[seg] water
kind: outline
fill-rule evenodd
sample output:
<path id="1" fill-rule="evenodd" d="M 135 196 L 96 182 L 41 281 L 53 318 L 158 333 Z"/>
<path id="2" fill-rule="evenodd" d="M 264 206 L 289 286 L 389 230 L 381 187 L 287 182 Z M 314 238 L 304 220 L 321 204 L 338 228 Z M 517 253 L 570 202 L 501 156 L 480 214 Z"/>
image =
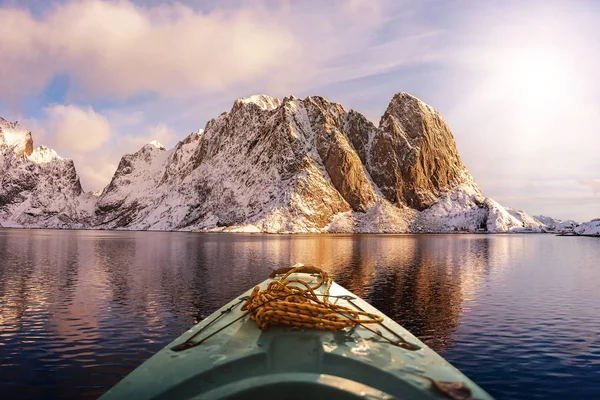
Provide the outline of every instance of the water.
<path id="1" fill-rule="evenodd" d="M 265 279 L 272 269 L 301 262 L 323 266 L 342 285 L 361 296 L 416 335 L 497 398 L 600 398 L 600 239 L 530 235 L 241 235 L 143 232 L 21 230 L 0 230 L 0 390 L 5 398 L 96 398 L 138 365 L 206 315 L 251 286 Z"/>

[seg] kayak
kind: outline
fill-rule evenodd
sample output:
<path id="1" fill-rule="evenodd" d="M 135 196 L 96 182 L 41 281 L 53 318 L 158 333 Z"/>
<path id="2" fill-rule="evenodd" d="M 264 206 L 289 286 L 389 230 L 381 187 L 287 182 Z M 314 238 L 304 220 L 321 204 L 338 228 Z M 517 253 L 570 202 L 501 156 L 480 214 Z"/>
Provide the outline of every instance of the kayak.
<path id="1" fill-rule="evenodd" d="M 347 399 L 492 399 L 490 395 L 401 326 L 357 296 L 329 279 L 324 272 L 316 268 L 298 265 L 281 271 L 275 271 L 270 278 L 225 305 L 176 339 L 137 368 L 103 395 L 102 400 L 143 398 L 164 399 L 308 399 L 312 398 Z M 297 315 L 298 310 L 307 311 L 309 315 Z M 325 312 L 318 307 L 325 307 L 331 312 Z M 294 304 L 290 299 L 302 301 Z"/>

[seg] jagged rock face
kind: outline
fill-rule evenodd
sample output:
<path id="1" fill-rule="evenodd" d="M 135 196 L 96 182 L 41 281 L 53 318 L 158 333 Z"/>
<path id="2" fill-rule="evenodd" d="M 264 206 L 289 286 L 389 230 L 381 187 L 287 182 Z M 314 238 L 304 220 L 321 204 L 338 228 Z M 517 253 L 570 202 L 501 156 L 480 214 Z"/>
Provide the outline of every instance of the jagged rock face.
<path id="1" fill-rule="evenodd" d="M 183 177 L 187 176 L 200 165 L 201 159 L 193 159 L 195 151 L 199 146 L 204 130 L 199 130 L 198 132 L 194 132 L 178 143 L 174 149 L 170 154 L 165 166 L 165 170 L 160 183 L 162 185 L 167 185 L 176 183 Z"/>
<path id="2" fill-rule="evenodd" d="M 322 98 L 309 98 L 302 100 L 290 97 L 280 101 L 262 96 L 254 101 L 240 100 L 235 102 L 230 112 L 208 122 L 203 133 L 188 136 L 163 158 L 146 162 L 142 151 L 123 158 L 112 181 L 100 197 L 96 211 L 101 226 L 114 227 L 131 226 L 142 229 L 179 229 L 237 225 L 251 223 L 269 231 L 321 230 L 330 224 L 336 214 L 353 211 L 364 211 L 379 198 L 357 154 L 344 132 L 347 114 L 340 105 L 329 102 Z M 136 193 L 132 194 L 126 189 L 130 181 L 138 182 L 143 174 L 148 185 L 141 188 L 136 184 Z M 160 180 L 148 175 L 148 171 L 159 171 Z M 165 214 L 169 214 L 169 221 L 165 222 Z"/>
<path id="3" fill-rule="evenodd" d="M 95 225 L 106 226 L 113 228 L 119 228 L 126 227 L 139 218 L 145 207 L 140 207 L 140 205 L 152 200 L 151 189 L 157 186 L 161 175 L 158 169 L 166 158 L 166 152 L 163 146 L 156 142 L 145 146 L 136 153 L 123 156 L 111 181 L 98 198 L 95 209 Z"/>
<path id="4" fill-rule="evenodd" d="M 368 169 L 371 167 L 371 149 L 374 138 L 377 132 L 377 128 L 365 117 L 361 114 L 353 110 L 350 110 L 345 121 L 346 125 L 345 129 L 347 134 L 363 165 Z"/>
<path id="5" fill-rule="evenodd" d="M 443 191 L 450 189 L 461 183 L 460 177 L 465 169 L 461 161 L 451 132 L 437 111 L 414 97 L 406 93 L 399 93 L 394 96 L 382 118 L 370 148 L 370 162 L 367 167 L 374 181 L 379 187 L 387 200 L 396 203 L 402 203 L 417 209 L 422 210 L 432 205 Z"/>
<path id="6" fill-rule="evenodd" d="M 35 189 L 37 182 L 35 178 L 36 172 L 36 166 L 32 164 L 28 164 L 17 154 L 13 152 L 8 152 L 2 156 L 2 168 L 0 171 L 1 176 L 0 195 L 0 209 L 10 204 L 14 204 L 23 202 L 31 191 Z"/>
<path id="7" fill-rule="evenodd" d="M 192 174 L 191 182 L 198 187 L 197 206 L 186 220 L 182 221 L 182 225 L 197 224 L 203 226 L 216 219 L 216 224 L 222 226 L 235 225 L 249 221 L 261 225 L 260 221 L 273 212 L 286 214 L 290 222 L 279 227 L 282 231 L 293 230 L 295 224 L 317 229 L 326 226 L 335 214 L 351 210 L 349 205 L 335 188 L 324 170 L 323 164 L 315 150 L 315 133 L 307 116 L 307 110 L 302 101 L 291 97 L 280 102 L 270 100 L 258 102 L 236 101 L 232 110 L 207 124 L 200 144 L 192 159 L 198 166 Z"/>
<path id="8" fill-rule="evenodd" d="M 322 162 L 333 184 L 343 197 L 350 205 L 354 211 L 364 211 L 375 203 L 377 196 L 373 186 L 366 174 L 361 160 L 351 143 L 346 132 L 348 115 L 339 104 L 331 103 L 321 97 L 309 97 L 303 103 L 307 109 L 310 122 L 317 134 L 316 141 L 316 147 Z"/>

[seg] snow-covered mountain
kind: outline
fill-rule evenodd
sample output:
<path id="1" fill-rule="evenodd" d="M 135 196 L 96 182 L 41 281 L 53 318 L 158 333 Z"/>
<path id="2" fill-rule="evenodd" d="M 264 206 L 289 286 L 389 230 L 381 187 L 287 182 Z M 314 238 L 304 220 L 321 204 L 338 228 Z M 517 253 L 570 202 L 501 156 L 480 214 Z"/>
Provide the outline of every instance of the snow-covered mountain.
<path id="1" fill-rule="evenodd" d="M 553 231 L 554 231 L 559 223 L 561 223 L 561 220 L 559 219 L 554 218 L 542 215 L 537 215 L 533 216 L 533 218 L 547 229 Z"/>
<path id="2" fill-rule="evenodd" d="M 542 224 L 523 212 L 505 208 L 483 194 L 461 160 L 450 129 L 436 110 L 407 93 L 397 93 L 376 126 L 355 110 L 346 111 L 341 105 L 319 97 L 273 99 L 262 94 L 235 101 L 231 110 L 208 122 L 205 129 L 191 134 L 168 151 L 156 141 L 134 153 L 123 156 L 110 183 L 98 197 L 83 193 L 72 161 L 62 159 L 48 148 L 32 149 L 31 135 L 17 125 L 3 122 L 0 138 L 2 153 L 2 190 L 0 194 L 0 223 L 5 225 L 75 227 L 110 229 L 208 230 L 259 232 L 435 232 L 478 231 L 501 232 L 525 228 L 540 230 Z"/>
<path id="3" fill-rule="evenodd" d="M 83 193 L 73 161 L 59 157 L 54 150 L 41 146 L 34 149 L 31 132 L 26 131 L 18 122 L 11 123 L 0 117 L 0 221 L 3 226 L 20 226 L 78 228 L 89 226 L 95 202 L 89 195 Z"/>

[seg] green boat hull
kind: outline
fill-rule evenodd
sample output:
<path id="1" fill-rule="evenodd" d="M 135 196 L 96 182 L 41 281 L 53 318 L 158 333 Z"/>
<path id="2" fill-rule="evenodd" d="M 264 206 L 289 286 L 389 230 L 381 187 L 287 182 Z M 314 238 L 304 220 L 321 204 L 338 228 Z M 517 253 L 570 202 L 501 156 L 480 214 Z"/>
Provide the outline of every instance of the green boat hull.
<path id="1" fill-rule="evenodd" d="M 281 326 L 272 326 L 262 331 L 240 308 L 242 300 L 251 294 L 250 290 L 232 301 L 179 337 L 140 366 L 102 396 L 102 400 L 143 398 L 166 399 L 307 399 L 311 398 L 346 399 L 433 399 L 463 398 L 492 399 L 487 393 L 406 330 L 361 299 L 333 282 L 330 293 L 332 302 L 382 315 L 383 323 L 356 327 L 336 332 Z M 294 276 L 306 280 L 313 286 L 317 278 L 308 274 L 299 273 Z M 273 279 L 268 279 L 259 285 L 263 290 Z M 323 287 L 315 292 L 322 294 Z"/>

